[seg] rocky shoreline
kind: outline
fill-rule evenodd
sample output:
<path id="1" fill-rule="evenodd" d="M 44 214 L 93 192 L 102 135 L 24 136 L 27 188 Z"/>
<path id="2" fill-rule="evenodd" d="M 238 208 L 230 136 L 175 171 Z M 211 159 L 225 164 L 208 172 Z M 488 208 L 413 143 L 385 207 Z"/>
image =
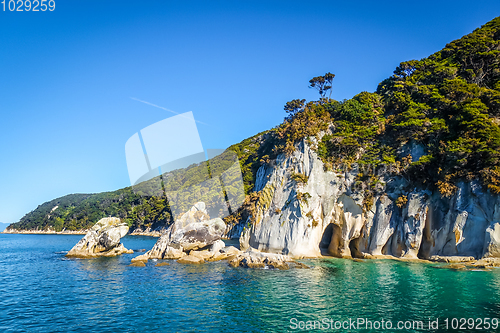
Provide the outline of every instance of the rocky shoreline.
<path id="1" fill-rule="evenodd" d="M 182 254 L 178 257 L 166 258 L 168 257 L 161 258 L 174 260 L 184 264 L 202 264 L 208 262 L 225 260 L 233 267 L 256 268 L 274 268 L 278 269 L 301 268 L 308 268 L 308 266 L 295 260 L 298 259 L 341 259 L 354 260 L 358 262 L 368 262 L 372 260 L 392 260 L 419 263 L 443 263 L 448 265 L 442 267 L 457 270 L 485 270 L 500 267 L 500 258 L 489 258 L 477 259 L 471 256 L 433 256 L 429 259 L 411 258 L 403 258 L 390 255 L 366 255 L 361 258 L 354 258 L 348 257 L 340 258 L 326 254 L 322 254 L 317 256 L 296 258 L 284 255 L 259 251 L 253 248 L 249 248 L 245 251 L 239 250 L 231 246 L 222 245 L 220 249 L 197 250 Z M 30 234 L 85 235 L 89 231 L 64 231 L 60 232 L 35 230 L 7 230 L 1 233 L 12 234 Z M 148 260 L 140 255 L 132 259 L 132 266 L 143 267 Z M 134 236 L 146 236 L 155 237 L 156 232 L 133 232 L 128 235 Z M 159 266 L 170 265 L 167 263 L 163 263 Z M 112 255 L 118 255 L 114 253 Z"/>

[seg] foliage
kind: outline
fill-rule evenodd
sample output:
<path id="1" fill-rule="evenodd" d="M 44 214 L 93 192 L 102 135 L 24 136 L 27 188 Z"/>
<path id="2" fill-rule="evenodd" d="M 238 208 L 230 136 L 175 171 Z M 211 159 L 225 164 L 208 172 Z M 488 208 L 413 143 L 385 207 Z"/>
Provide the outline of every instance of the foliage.
<path id="1" fill-rule="evenodd" d="M 294 173 L 291 174 L 291 178 L 298 183 L 306 184 L 308 180 L 309 177 L 304 174 L 294 172 Z"/>
<path id="2" fill-rule="evenodd" d="M 275 138 L 277 142 L 273 150 L 274 156 L 275 156 L 283 152 L 290 155 L 295 149 L 295 143 L 305 138 L 317 135 L 321 131 L 327 130 L 330 119 L 330 115 L 324 106 L 318 103 L 310 102 L 305 105 L 304 110 L 298 112 L 288 119 L 281 125 L 277 129 Z"/>
<path id="3" fill-rule="evenodd" d="M 485 177 L 492 174 L 494 169 L 500 165 L 500 128 L 498 124 L 500 93 L 500 69 L 500 18 L 496 18 L 481 28 L 466 36 L 449 44 L 442 50 L 425 59 L 408 61 L 400 64 L 391 77 L 380 84 L 376 92 L 383 97 L 387 119 L 386 132 L 387 142 L 393 142 L 393 147 L 397 149 L 411 140 L 425 146 L 428 154 L 424 161 L 414 161 L 406 171 L 415 180 L 431 180 L 443 194 L 448 196 L 454 193 L 454 183 L 461 179 L 481 178 L 491 190 L 491 178 Z"/>
<path id="4" fill-rule="evenodd" d="M 309 198 L 310 200 L 311 196 L 308 192 L 301 193 L 303 192 L 297 192 L 296 195 L 297 200 L 301 201 L 307 204 Z"/>
<path id="5" fill-rule="evenodd" d="M 320 76 L 312 78 L 309 82 L 310 84 L 309 88 L 315 88 L 319 93 L 321 98 L 325 98 L 327 92 L 330 91 L 330 98 L 331 96 L 331 92 L 333 80 L 335 77 L 335 75 L 329 72 L 324 75 L 325 76 Z"/>
<path id="6" fill-rule="evenodd" d="M 333 133 L 324 136 L 318 145 L 318 154 L 329 168 L 339 164 L 366 163 L 376 165 L 380 163 L 391 164 L 409 179 L 424 186 L 435 186 L 445 197 L 455 192 L 455 183 L 462 179 L 468 180 L 478 178 L 494 193 L 500 192 L 497 174 L 500 166 L 500 59 L 500 18 L 496 18 L 471 34 L 449 44 L 442 50 L 425 59 L 402 62 L 394 71 L 394 75 L 380 83 L 376 93 L 362 93 L 349 100 L 324 104 L 331 114 Z M 412 156 L 405 152 L 411 145 L 422 146 L 427 153 L 418 160 L 412 161 Z"/>
<path id="7" fill-rule="evenodd" d="M 379 161 L 388 150 L 381 147 L 381 143 L 377 140 L 384 130 L 385 122 L 381 109 L 382 105 L 380 96 L 372 93 L 363 92 L 349 100 L 345 100 L 341 102 L 331 101 L 323 106 L 330 112 L 333 126 L 332 134 L 328 134 L 323 136 L 318 146 L 318 154 L 328 166 L 337 165 L 341 163 L 351 163 L 356 161 L 363 157 L 365 162 L 372 160 Z M 368 153 L 363 155 L 364 152 Z"/>
<path id="8" fill-rule="evenodd" d="M 289 115 L 286 119 L 291 119 L 296 113 L 304 110 L 305 104 L 306 99 L 295 99 L 291 101 L 290 101 L 285 104 L 284 109 Z"/>
<path id="9" fill-rule="evenodd" d="M 440 193 L 443 197 L 450 197 L 454 195 L 457 189 L 457 187 L 453 184 L 449 182 L 440 180 L 438 181 L 437 181 L 436 185 Z"/>
<path id="10" fill-rule="evenodd" d="M 405 207 L 408 201 L 406 194 L 401 196 L 396 199 L 396 205 L 400 208 Z"/>
<path id="11" fill-rule="evenodd" d="M 168 209 L 168 204 L 164 199 L 158 198 L 143 198 L 134 193 L 130 187 L 113 192 L 108 192 L 96 194 L 71 194 L 45 203 L 39 206 L 33 211 L 27 214 L 18 222 L 11 225 L 11 228 L 20 229 L 36 229 L 45 230 L 50 227 L 58 231 L 65 230 L 76 230 L 87 229 L 100 219 L 105 217 L 112 216 L 118 217 L 122 219 L 131 226 L 136 227 L 143 227 L 147 225 L 160 224 L 167 224 L 170 220 L 170 215 Z"/>

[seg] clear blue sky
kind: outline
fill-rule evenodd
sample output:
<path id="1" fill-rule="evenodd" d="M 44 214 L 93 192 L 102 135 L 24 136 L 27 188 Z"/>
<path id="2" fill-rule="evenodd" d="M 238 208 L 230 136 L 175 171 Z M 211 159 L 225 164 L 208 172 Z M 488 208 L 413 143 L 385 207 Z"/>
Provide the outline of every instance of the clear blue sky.
<path id="1" fill-rule="evenodd" d="M 196 119 L 206 124 L 197 124 L 204 148 L 223 148 L 279 124 L 284 117 L 283 104 L 294 98 L 316 99 L 316 93 L 307 87 L 309 79 L 329 71 L 336 74 L 332 97 L 338 99 L 349 98 L 361 91 L 374 91 L 380 81 L 389 76 L 400 62 L 425 57 L 500 14 L 500 1 L 420 1 L 416 2 L 386 1 L 127 1 L 56 0 L 55 12 L 0 12 L 0 110 L 1 114 L 0 149 L 0 222 L 14 222 L 43 202 L 71 193 L 88 193 L 115 190 L 129 185 L 124 149 L 126 140 L 140 129 L 174 114 L 129 98 L 133 97 L 179 112 L 192 111 Z"/>

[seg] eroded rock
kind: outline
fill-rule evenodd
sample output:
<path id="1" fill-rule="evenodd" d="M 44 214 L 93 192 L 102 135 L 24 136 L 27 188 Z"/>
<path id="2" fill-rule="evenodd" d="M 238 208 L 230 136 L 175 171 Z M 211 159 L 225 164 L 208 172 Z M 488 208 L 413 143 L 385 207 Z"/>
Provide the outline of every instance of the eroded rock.
<path id="1" fill-rule="evenodd" d="M 109 218 L 104 218 L 98 221 L 87 233 L 66 255 L 67 257 L 92 258 L 102 256 L 114 256 L 126 253 L 133 253 L 133 251 L 125 248 L 120 242 L 121 238 L 127 234 L 129 227 L 118 218 L 111 217 Z"/>
<path id="2" fill-rule="evenodd" d="M 202 264 L 206 261 L 204 259 L 193 255 L 187 255 L 177 260 L 178 263 L 185 264 Z"/>
<path id="3" fill-rule="evenodd" d="M 236 248 L 237 247 L 232 246 L 228 246 L 223 248 L 219 251 L 222 253 L 224 253 L 228 255 L 232 255 L 239 254 L 241 251 Z"/>
<path id="4" fill-rule="evenodd" d="M 293 260 L 289 257 L 284 255 L 271 253 L 263 253 L 250 248 L 246 251 L 235 255 L 234 254 L 232 258 L 228 259 L 229 263 L 232 267 L 259 268 L 274 268 L 282 270 L 290 269 L 288 263 Z"/>
<path id="5" fill-rule="evenodd" d="M 288 155 L 280 154 L 274 162 L 262 165 L 257 172 L 254 190 L 258 195 L 247 220 L 241 222 L 240 249 L 254 248 L 262 252 L 283 253 L 295 258 L 320 257 L 325 254 L 341 257 L 366 258 L 379 258 L 430 259 L 434 256 L 451 257 L 495 258 L 500 257 L 500 196 L 487 191 L 477 180 L 456 183 L 457 191 L 449 197 L 444 197 L 436 190 L 432 191 L 416 188 L 403 177 L 387 172 L 378 173 L 377 191 L 371 191 L 358 180 L 366 173 L 366 166 L 354 164 L 342 170 L 327 170 L 313 147 L 318 143 L 315 137 L 297 142 L 295 151 Z M 424 153 L 417 148 L 406 151 L 415 158 Z M 297 181 L 295 175 L 301 175 L 302 181 Z"/>
<path id="6" fill-rule="evenodd" d="M 220 218 L 210 219 L 203 202 L 198 202 L 189 211 L 184 214 L 173 223 L 157 241 L 153 248 L 144 255 L 139 257 L 146 259 L 180 259 L 187 255 L 187 253 L 211 246 L 212 255 L 219 252 L 220 249 L 226 245 L 220 240 L 225 230 L 225 224 Z"/>

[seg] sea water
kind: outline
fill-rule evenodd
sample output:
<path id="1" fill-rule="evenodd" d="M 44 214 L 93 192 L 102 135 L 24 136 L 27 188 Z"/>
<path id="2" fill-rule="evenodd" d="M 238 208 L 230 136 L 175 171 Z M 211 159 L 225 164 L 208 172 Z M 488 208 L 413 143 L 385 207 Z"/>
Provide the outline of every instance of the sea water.
<path id="1" fill-rule="evenodd" d="M 123 255 L 119 257 L 84 260 L 65 258 L 65 253 L 73 247 L 82 236 L 74 235 L 9 235 L 0 235 L 0 332 L 301 332 L 305 331 L 328 332 L 380 332 L 395 331 L 399 326 L 403 332 L 469 332 L 474 331 L 491 332 L 500 331 L 491 326 L 487 330 L 485 318 L 500 318 L 500 269 L 485 271 L 464 271 L 448 269 L 445 264 L 380 260 L 357 261 L 345 259 L 328 259 L 302 260 L 311 268 L 285 270 L 232 268 L 225 261 L 208 263 L 201 265 L 183 265 L 171 260 L 169 266 L 155 267 L 159 261 L 149 261 L 145 267 L 130 267 L 130 260 L 139 253 Z M 151 237 L 127 236 L 122 239 L 125 247 L 136 250 L 151 248 L 157 239 Z M 466 327 L 471 318 L 474 322 L 473 330 Z"/>

